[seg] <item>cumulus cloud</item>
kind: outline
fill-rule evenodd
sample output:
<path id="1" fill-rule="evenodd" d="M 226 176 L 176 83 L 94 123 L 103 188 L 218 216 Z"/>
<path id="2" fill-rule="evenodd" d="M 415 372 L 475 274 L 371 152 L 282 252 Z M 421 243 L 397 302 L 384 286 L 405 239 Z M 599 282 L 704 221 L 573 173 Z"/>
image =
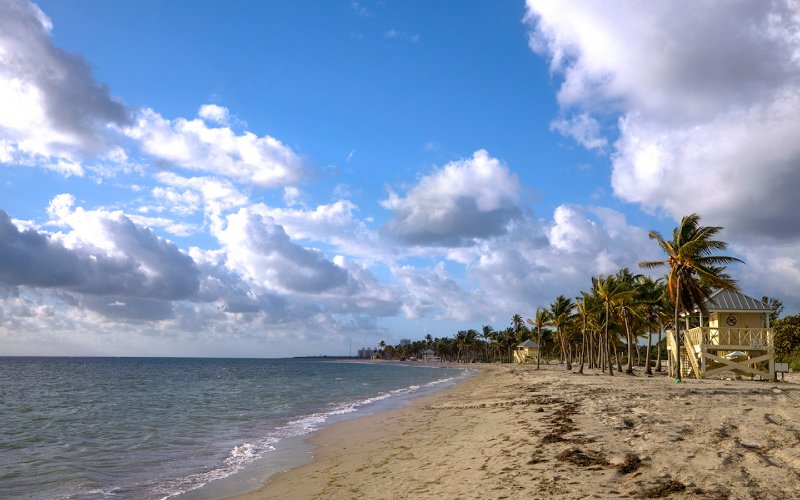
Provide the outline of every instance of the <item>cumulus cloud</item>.
<path id="1" fill-rule="evenodd" d="M 589 288 L 591 276 L 613 273 L 626 266 L 635 271 L 638 261 L 658 257 L 657 249 L 647 237 L 646 231 L 629 224 L 622 213 L 607 208 L 561 205 L 555 209 L 551 220 L 543 220 L 527 217 L 518 223 L 513 232 L 479 249 L 480 253 L 467 266 L 468 275 L 478 283 L 497 311 L 526 311 L 530 315 L 537 305 L 549 304 L 558 294 L 572 295 Z"/>
<path id="2" fill-rule="evenodd" d="M 121 127 L 130 123 L 129 113 L 124 104 L 110 96 L 108 88 L 95 80 L 90 67 L 83 59 L 55 47 L 50 36 L 52 24 L 49 18 L 34 4 L 26 0 L 10 0 L 0 3 L 0 110 L 0 151 L 0 161 L 25 161 L 26 155 L 43 156 L 70 157 L 76 153 L 99 152 L 106 142 L 109 127 Z M 75 168 L 66 171 L 76 176 Z"/>
<path id="3" fill-rule="evenodd" d="M 227 227 L 218 233 L 218 238 L 225 248 L 227 266 L 238 271 L 251 282 L 267 290 L 307 293 L 319 293 L 344 285 L 348 280 L 347 271 L 331 262 L 318 250 L 305 248 L 292 242 L 285 230 L 270 217 L 264 217 L 243 207 L 236 213 L 227 216 Z"/>
<path id="4" fill-rule="evenodd" d="M 445 270 L 444 263 L 440 262 L 428 270 L 410 266 L 399 266 L 392 271 L 402 284 L 405 290 L 403 299 L 402 312 L 407 319 L 429 318 L 442 320 L 473 321 L 485 318 L 496 311 L 490 311 L 491 306 L 482 290 L 467 290 L 460 284 Z"/>
<path id="5" fill-rule="evenodd" d="M 800 198 L 795 194 L 800 182 L 800 147 L 796 138 L 800 135 L 800 5 L 789 0 L 715 2 L 698 1 L 683 9 L 668 1 L 636 2 L 623 0 L 596 2 L 527 0 L 527 21 L 531 27 L 531 48 L 550 59 L 552 71 L 562 79 L 557 98 L 564 113 L 618 119 L 618 138 L 611 151 L 613 192 L 617 197 L 678 220 L 687 213 L 699 212 L 706 223 L 725 226 L 725 236 L 754 267 L 784 268 L 789 275 L 800 266 L 800 220 Z M 743 285 L 756 288 L 763 286 L 755 278 Z M 771 250 L 762 251 L 766 242 Z"/>
<path id="6" fill-rule="evenodd" d="M 533 29 L 530 37 L 532 49 L 550 58 L 552 70 L 561 73 L 564 79 L 558 94 L 559 102 L 566 106 L 578 105 L 590 109 L 615 103 L 621 111 L 635 110 L 664 122 L 702 119 L 725 110 L 772 99 L 776 90 L 798 78 L 798 27 L 797 8 L 794 2 L 781 0 L 761 1 L 738 0 L 724 3 L 712 1 L 691 2 L 691 8 L 677 9 L 674 2 L 662 0 L 644 3 L 626 0 L 604 1 L 551 1 L 527 0 L 527 19 Z"/>
<path id="7" fill-rule="evenodd" d="M 153 190 L 154 197 L 166 201 L 168 206 L 179 213 L 183 210 L 193 212 L 198 202 L 197 195 L 201 198 L 204 209 L 208 214 L 219 215 L 227 210 L 248 204 L 249 198 L 230 181 L 213 177 L 185 177 L 169 172 L 161 172 L 156 175 L 157 180 L 168 187 L 158 187 Z M 182 190 L 177 192 L 174 188 Z"/>
<path id="8" fill-rule="evenodd" d="M 47 288 L 84 294 L 146 299 L 177 300 L 189 297 L 198 288 L 197 271 L 189 257 L 181 253 L 174 245 L 159 238 L 150 230 L 137 226 L 121 213 L 84 212 L 80 209 L 71 212 L 69 199 L 63 196 L 54 202 L 52 212 L 63 216 L 63 221 L 81 228 L 65 234 L 51 234 L 31 229 L 20 231 L 4 211 L 0 211 L 0 281 L 7 285 Z M 117 299 L 108 299 L 109 304 Z"/>
<path id="9" fill-rule="evenodd" d="M 165 118 L 152 109 L 144 109 L 138 115 L 134 125 L 126 129 L 128 135 L 138 141 L 145 153 L 185 169 L 213 174 L 262 187 L 275 187 L 297 183 L 304 174 L 304 166 L 300 157 L 290 148 L 277 139 L 267 135 L 260 137 L 250 132 L 238 134 L 228 126 L 211 126 L 201 118 L 189 120 L 182 118 L 171 120 Z M 219 118 L 223 114 L 227 116 L 227 110 L 223 113 L 217 105 L 212 112 L 206 106 L 200 110 L 207 117 Z"/>
<path id="10" fill-rule="evenodd" d="M 463 274 L 453 270 L 458 268 L 441 261 L 428 268 L 405 265 L 392 267 L 392 272 L 403 287 L 403 315 L 412 319 L 425 318 L 504 323 L 514 314 L 532 315 L 537 305 L 548 305 L 558 294 L 573 296 L 590 287 L 590 276 L 613 273 L 624 267 L 637 271 L 637 262 L 658 256 L 658 250 L 643 229 L 630 225 L 622 213 L 607 208 L 561 205 L 554 210 L 552 219 L 537 219 L 527 214 L 511 224 L 508 233 L 471 246 L 450 249 L 446 259 L 463 265 Z"/>
<path id="11" fill-rule="evenodd" d="M 393 212 L 393 219 L 383 228 L 386 234 L 402 243 L 410 245 L 437 245 L 449 247 L 465 245 L 477 240 L 503 234 L 509 222 L 520 216 L 519 197 L 520 188 L 518 178 L 499 160 L 490 156 L 486 150 L 478 150 L 470 158 L 452 162 L 430 175 L 423 177 L 402 197 L 390 189 L 388 198 L 381 205 Z"/>
<path id="12" fill-rule="evenodd" d="M 588 149 L 604 150 L 608 143 L 607 139 L 602 136 L 599 123 L 587 113 L 581 113 L 570 118 L 563 118 L 556 120 L 551 123 L 551 129 L 555 130 L 566 136 L 571 137 L 582 146 Z"/>
<path id="13" fill-rule="evenodd" d="M 272 207 L 262 204 L 249 205 L 250 210 L 263 216 L 270 217 L 280 224 L 293 239 L 315 241 L 334 246 L 338 251 L 367 263 L 380 262 L 390 262 L 396 259 L 398 252 L 396 247 L 383 239 L 377 231 L 370 229 L 364 221 L 357 218 L 358 207 L 349 200 L 341 199 L 329 204 L 322 204 L 315 207 L 298 207 L 286 208 Z"/>
<path id="14" fill-rule="evenodd" d="M 206 104 L 201 106 L 198 112 L 198 116 L 203 119 L 212 123 L 223 125 L 227 125 L 229 122 L 229 110 L 225 107 L 213 104 Z"/>
<path id="15" fill-rule="evenodd" d="M 528 20 L 532 27 L 531 46 L 550 59 L 552 69 L 564 77 L 557 97 L 563 108 L 583 110 L 578 116 L 613 112 L 619 114 L 619 136 L 613 156 L 613 192 L 621 198 L 678 217 L 695 210 L 713 222 L 725 224 L 735 236 L 800 237 L 800 224 L 795 216 L 800 203 L 790 192 L 800 181 L 800 148 L 795 138 L 800 132 L 800 10 L 795 2 L 779 1 L 692 2 L 691 9 L 675 9 L 674 2 L 657 1 L 645 4 L 621 0 L 609 2 L 528 2 Z M 576 140 L 591 148 L 579 135 Z"/>

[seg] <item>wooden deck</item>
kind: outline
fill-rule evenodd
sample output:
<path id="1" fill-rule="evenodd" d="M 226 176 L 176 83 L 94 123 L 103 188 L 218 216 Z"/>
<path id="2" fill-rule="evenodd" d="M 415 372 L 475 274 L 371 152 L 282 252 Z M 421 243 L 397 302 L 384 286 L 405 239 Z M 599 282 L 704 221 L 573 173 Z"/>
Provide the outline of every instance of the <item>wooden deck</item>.
<path id="1" fill-rule="evenodd" d="M 734 374 L 737 378 L 742 376 L 757 377 L 763 380 L 775 381 L 773 337 L 772 330 L 768 328 L 731 328 L 699 327 L 682 332 L 681 359 L 681 377 L 687 377 L 692 375 L 696 378 L 702 378 Z M 667 330 L 667 345 L 670 374 L 675 377 L 676 351 L 674 332 Z"/>

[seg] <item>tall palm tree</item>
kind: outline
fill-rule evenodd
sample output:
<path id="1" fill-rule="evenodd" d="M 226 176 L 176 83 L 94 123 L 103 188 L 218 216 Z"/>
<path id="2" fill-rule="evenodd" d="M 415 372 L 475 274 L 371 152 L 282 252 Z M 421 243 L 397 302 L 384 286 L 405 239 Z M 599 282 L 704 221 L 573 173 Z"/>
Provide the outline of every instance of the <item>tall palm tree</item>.
<path id="1" fill-rule="evenodd" d="M 613 365 L 611 357 L 609 330 L 609 324 L 611 320 L 611 310 L 622 300 L 627 296 L 633 294 L 632 290 L 628 289 L 613 276 L 603 277 L 602 275 L 597 277 L 592 277 L 592 292 L 598 303 L 602 305 L 604 309 L 604 357 L 609 369 L 609 375 L 613 376 Z"/>
<path id="2" fill-rule="evenodd" d="M 535 328 L 538 346 L 537 351 L 537 370 L 540 369 L 541 354 L 543 347 L 542 329 L 550 322 L 550 315 L 546 308 L 541 307 L 537 307 L 536 313 L 534 319 L 528 319 L 527 322 Z"/>
<path id="3" fill-rule="evenodd" d="M 627 361 L 626 374 L 633 374 L 633 354 L 634 336 L 631 330 L 631 324 L 638 316 L 636 298 L 636 291 L 637 283 L 640 279 L 640 275 L 634 275 L 628 268 L 624 268 L 616 273 L 615 279 L 625 293 L 620 293 L 614 305 L 614 312 L 622 322 L 625 328 L 627 343 Z"/>
<path id="4" fill-rule="evenodd" d="M 581 319 L 581 333 L 582 335 L 581 344 L 580 365 L 578 373 L 582 374 L 583 372 L 585 359 L 585 352 L 588 347 L 586 344 L 586 335 L 587 325 L 590 321 L 590 317 L 594 311 L 597 305 L 593 296 L 585 292 L 581 292 L 581 296 L 577 298 L 575 303 L 578 317 Z"/>
<path id="5" fill-rule="evenodd" d="M 714 239 L 723 228 L 715 226 L 700 226 L 700 215 L 692 214 L 683 217 L 680 223 L 673 231 L 673 240 L 666 240 L 656 231 L 649 231 L 649 237 L 656 240 L 667 257 L 665 260 L 639 262 L 640 268 L 651 269 L 668 266 L 667 285 L 668 296 L 674 307 L 674 319 L 673 323 L 676 336 L 676 344 L 677 372 L 676 383 L 681 382 L 680 349 L 680 328 L 678 317 L 681 312 L 688 312 L 697 307 L 704 310 L 703 302 L 708 297 L 710 287 L 727 290 L 738 291 L 737 282 L 724 272 L 726 265 L 744 262 L 734 257 L 715 255 L 715 251 L 724 251 L 727 247 L 727 243 Z"/>
<path id="6" fill-rule="evenodd" d="M 642 276 L 639 281 L 639 284 L 636 290 L 636 300 L 639 304 L 644 323 L 647 330 L 648 341 L 645 358 L 645 374 L 652 375 L 651 365 L 650 361 L 652 345 L 652 333 L 654 328 L 658 328 L 660 337 L 661 324 L 660 313 L 661 315 L 663 301 L 661 300 L 664 292 L 664 287 L 661 280 L 654 280 L 646 276 Z"/>
<path id="7" fill-rule="evenodd" d="M 550 307 L 550 322 L 556 329 L 556 333 L 560 343 L 562 357 L 565 361 L 567 371 L 572 369 L 570 357 L 570 351 L 568 347 L 566 336 L 566 326 L 572 319 L 575 306 L 573 301 L 563 295 L 559 295 Z"/>
<path id="8" fill-rule="evenodd" d="M 514 347 L 522 341 L 523 331 L 525 327 L 523 318 L 520 314 L 516 314 L 512 317 L 511 326 L 513 330 L 513 335 Z M 509 350 L 509 357 L 511 360 L 511 350 Z"/>
<path id="9" fill-rule="evenodd" d="M 482 328 L 481 338 L 484 340 L 484 353 L 485 361 L 488 362 L 489 360 L 488 349 L 490 344 L 490 340 L 492 339 L 494 332 L 493 327 L 488 325 L 483 325 Z"/>

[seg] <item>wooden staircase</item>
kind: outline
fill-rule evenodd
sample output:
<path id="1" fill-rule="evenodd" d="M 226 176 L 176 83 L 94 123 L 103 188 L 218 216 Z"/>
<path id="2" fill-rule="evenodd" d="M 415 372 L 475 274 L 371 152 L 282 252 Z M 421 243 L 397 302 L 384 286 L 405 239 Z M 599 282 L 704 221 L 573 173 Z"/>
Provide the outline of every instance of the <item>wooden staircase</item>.
<path id="1" fill-rule="evenodd" d="M 696 378 L 700 378 L 700 369 L 697 356 L 694 352 L 694 345 L 691 345 L 689 340 L 685 332 L 682 332 L 682 345 L 680 351 L 681 378 L 687 378 L 692 375 Z M 674 355 L 675 343 L 675 337 L 673 332 L 667 329 L 667 339 L 668 345 Z"/>
<path id="2" fill-rule="evenodd" d="M 684 348 L 681 353 L 681 367 L 682 377 L 687 377 L 692 373 L 696 378 L 700 378 L 700 369 L 697 357 L 694 350 L 695 346 L 690 344 L 689 337 L 683 332 L 683 346 Z"/>

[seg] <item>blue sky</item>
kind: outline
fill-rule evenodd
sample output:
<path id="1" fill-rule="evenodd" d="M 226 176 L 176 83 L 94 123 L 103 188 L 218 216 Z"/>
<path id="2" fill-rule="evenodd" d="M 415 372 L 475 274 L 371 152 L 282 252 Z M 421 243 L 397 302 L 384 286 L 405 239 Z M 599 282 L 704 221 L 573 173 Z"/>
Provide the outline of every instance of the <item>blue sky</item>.
<path id="1" fill-rule="evenodd" d="M 0 256 L 0 330 L 6 354 L 277 356 L 330 353 L 430 334 L 441 336 L 487 324 L 503 329 L 516 312 L 528 317 L 559 294 L 574 295 L 589 286 L 591 276 L 660 256 L 647 230 L 669 232 L 682 215 L 698 211 L 706 224 L 724 226 L 723 238 L 748 265 L 731 270 L 747 294 L 778 296 L 795 312 L 800 304 L 799 145 L 800 90 L 798 13 L 792 3 L 777 1 L 697 2 L 678 10 L 674 3 L 513 1 L 448 3 L 414 1 L 126 2 L 1 0 L 0 13 Z"/>

